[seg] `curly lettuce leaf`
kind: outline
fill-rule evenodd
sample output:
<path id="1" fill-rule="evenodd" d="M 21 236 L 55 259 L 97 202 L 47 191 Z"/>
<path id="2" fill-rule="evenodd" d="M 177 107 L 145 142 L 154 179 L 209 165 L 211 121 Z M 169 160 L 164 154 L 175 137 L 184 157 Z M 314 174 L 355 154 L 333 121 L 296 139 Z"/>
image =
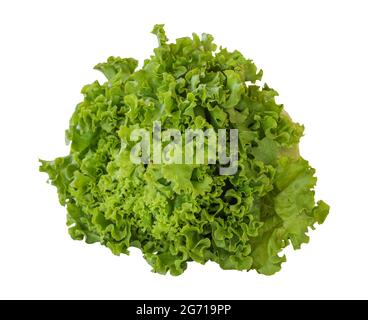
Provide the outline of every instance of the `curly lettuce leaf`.
<path id="1" fill-rule="evenodd" d="M 260 86 L 262 71 L 238 51 L 231 52 L 223 48 L 218 49 L 211 35 L 206 34 L 180 38 L 169 44 L 163 25 L 156 25 L 152 31 L 157 37 L 159 45 L 139 70 L 136 59 L 112 57 L 94 68 L 104 74 L 107 80 L 102 85 L 97 81 L 82 87 L 83 101 L 78 104 L 70 120 L 65 140 L 70 144 L 70 154 L 51 161 L 41 160 L 40 171 L 47 173 L 50 181 L 57 189 L 60 202 L 67 210 L 67 223 L 71 238 L 89 243 L 98 242 L 107 247 L 115 254 L 128 254 L 130 247 L 141 248 L 144 257 L 156 273 L 179 275 L 186 270 L 188 262 L 194 261 L 202 264 L 214 260 L 222 269 L 249 270 L 254 269 L 263 274 L 270 275 L 280 270 L 282 263 L 287 260 L 281 251 L 290 243 L 296 250 L 309 241 L 308 231 L 325 221 L 330 208 L 324 201 L 315 201 L 314 187 L 316 183 L 315 170 L 299 154 L 298 144 L 303 132 L 303 126 L 293 122 L 281 105 L 276 103 L 277 92 L 267 85 Z M 163 129 L 239 129 L 239 169 L 234 176 L 220 176 L 218 164 L 189 165 L 167 164 L 133 164 L 129 157 L 132 144 L 129 140 L 130 133 L 137 128 L 152 129 L 153 121 L 160 121 Z"/>

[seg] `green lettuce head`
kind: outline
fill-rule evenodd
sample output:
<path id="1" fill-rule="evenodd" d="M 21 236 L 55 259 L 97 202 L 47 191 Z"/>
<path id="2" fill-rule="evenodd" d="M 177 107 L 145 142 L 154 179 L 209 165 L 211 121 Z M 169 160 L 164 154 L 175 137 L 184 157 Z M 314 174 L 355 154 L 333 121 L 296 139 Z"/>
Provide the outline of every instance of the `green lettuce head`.
<path id="1" fill-rule="evenodd" d="M 191 260 L 203 264 L 210 260 L 216 262 L 224 269 L 248 270 L 254 269 L 263 274 L 270 275 L 280 270 L 282 262 L 287 259 L 279 253 L 290 243 L 296 249 L 309 240 L 308 229 L 324 221 L 330 209 L 324 201 L 315 202 L 313 189 L 316 183 L 315 170 L 299 155 L 298 144 L 304 128 L 291 120 L 281 105 L 275 102 L 276 91 L 267 86 L 259 86 L 262 75 L 251 60 L 247 59 L 238 51 L 230 52 L 215 45 L 212 36 L 208 34 L 177 39 L 175 43 L 169 43 L 162 25 L 156 25 L 152 32 L 157 36 L 159 45 L 140 70 L 135 59 L 110 57 L 107 61 L 96 66 L 108 79 L 103 85 L 97 81 L 82 88 L 84 100 L 78 104 L 71 118 L 66 137 L 70 145 L 70 154 L 51 161 L 41 160 L 40 171 L 48 173 L 51 184 L 57 187 L 60 203 L 67 208 L 67 222 L 71 238 L 89 243 L 99 242 L 111 249 L 114 254 L 128 253 L 130 247 L 139 248 L 154 271 L 163 274 L 181 275 Z M 236 173 L 229 175 L 220 174 L 220 161 L 200 163 L 155 163 L 151 160 L 137 164 L 130 160 L 134 145 L 130 135 L 137 129 L 152 131 L 157 121 L 164 129 L 176 129 L 182 132 L 188 129 L 237 130 Z"/>

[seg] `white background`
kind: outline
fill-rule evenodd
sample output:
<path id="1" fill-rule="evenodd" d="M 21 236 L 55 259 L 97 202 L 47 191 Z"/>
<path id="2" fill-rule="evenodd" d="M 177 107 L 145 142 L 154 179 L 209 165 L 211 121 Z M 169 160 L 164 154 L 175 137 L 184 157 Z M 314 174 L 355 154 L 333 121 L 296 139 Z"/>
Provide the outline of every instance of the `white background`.
<path id="1" fill-rule="evenodd" d="M 367 1 L 198 1 L 106 1 L 13 1 L 0 1 L 0 130 L 1 144 L 0 167 L 0 298 L 62 298 L 143 299 L 147 298 L 200 299 L 317 298 L 368 298 L 368 202 L 367 146 L 368 100 Z M 284 264 L 281 272 L 269 278 L 253 272 L 224 271 L 211 262 L 203 266 L 191 262 L 187 271 L 181 277 L 163 276 L 152 273 L 138 250 L 132 250 L 130 256 L 115 257 L 104 247 L 70 240 L 65 223 L 65 209 L 59 206 L 55 189 L 46 184 L 47 175 L 38 173 L 38 158 L 49 159 L 67 154 L 68 149 L 64 144 L 64 131 L 75 106 L 82 98 L 80 90 L 83 85 L 103 77 L 91 67 L 112 55 L 145 59 L 156 45 L 156 38 L 149 33 L 155 23 L 165 23 L 169 39 L 205 32 L 213 34 L 218 44 L 241 51 L 264 70 L 264 80 L 281 94 L 279 100 L 294 119 L 307 127 L 301 146 L 302 155 L 317 169 L 318 182 L 317 196 L 332 205 L 330 215 L 325 223 L 312 233 L 310 243 L 298 251 L 287 250 L 288 262 Z"/>

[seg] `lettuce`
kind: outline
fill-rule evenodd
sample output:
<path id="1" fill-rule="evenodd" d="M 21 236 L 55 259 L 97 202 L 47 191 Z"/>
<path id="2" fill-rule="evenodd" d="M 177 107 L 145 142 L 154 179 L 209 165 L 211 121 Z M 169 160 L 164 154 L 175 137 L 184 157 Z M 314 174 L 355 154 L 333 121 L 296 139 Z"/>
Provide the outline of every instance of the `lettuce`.
<path id="1" fill-rule="evenodd" d="M 158 40 L 158 46 L 139 70 L 136 59 L 112 57 L 94 67 L 106 76 L 107 80 L 103 85 L 96 81 L 82 88 L 84 100 L 77 105 L 65 136 L 70 146 L 70 154 L 51 161 L 41 160 L 40 171 L 48 174 L 49 180 L 57 189 L 60 202 L 67 210 L 67 223 L 71 238 L 89 243 L 98 242 L 108 247 L 114 254 L 129 253 L 129 247 L 139 248 L 156 273 L 178 275 L 185 271 L 188 262 L 193 261 L 203 264 L 210 260 L 216 262 L 224 269 L 248 270 L 254 269 L 263 274 L 270 275 L 280 270 L 282 262 L 287 259 L 280 253 L 289 243 L 296 249 L 309 240 L 307 233 L 317 223 L 323 223 L 329 211 L 328 205 L 322 201 L 315 202 L 313 189 L 316 183 L 315 170 L 299 155 L 298 144 L 304 128 L 291 120 L 281 105 L 275 102 L 277 92 L 266 85 L 258 85 L 262 75 L 251 60 L 247 59 L 238 51 L 231 52 L 214 44 L 212 35 L 206 34 L 176 39 L 176 43 L 169 43 L 162 25 L 156 25 L 153 30 Z M 231 176 L 219 175 L 218 164 L 133 164 L 129 159 L 129 148 L 123 148 L 131 131 L 136 128 L 152 129 L 153 122 L 160 120 L 163 128 L 238 129 L 239 139 L 238 172 Z"/>

